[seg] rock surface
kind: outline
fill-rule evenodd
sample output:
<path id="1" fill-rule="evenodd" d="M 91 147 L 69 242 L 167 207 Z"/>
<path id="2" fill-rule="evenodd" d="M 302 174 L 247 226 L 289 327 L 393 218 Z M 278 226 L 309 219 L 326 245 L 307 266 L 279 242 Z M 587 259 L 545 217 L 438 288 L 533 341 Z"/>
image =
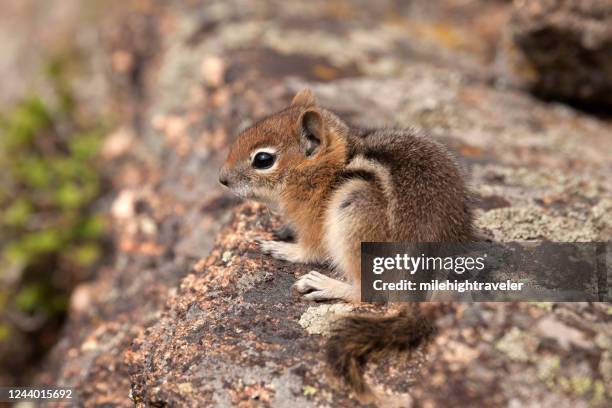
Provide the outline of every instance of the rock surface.
<path id="1" fill-rule="evenodd" d="M 381 122 L 427 127 L 434 135 L 465 155 L 480 202 L 478 225 L 497 240 L 547 239 L 568 241 L 609 239 L 611 210 L 608 150 L 602 150 L 602 138 L 610 137 L 608 128 L 563 107 L 543 105 L 527 97 L 506 92 L 502 93 L 467 80 L 451 71 L 416 66 L 401 80 L 363 79 L 311 85 L 323 105 L 332 107 L 358 122 L 371 123 Z M 308 334 L 308 328 L 319 323 L 317 318 L 300 318 L 309 305 L 291 295 L 290 286 L 308 267 L 287 265 L 259 254 L 253 242 L 257 238 L 268 238 L 275 227 L 257 207 L 247 206 L 236 210 L 234 222 L 223 231 L 210 257 L 200 261 L 168 304 L 168 314 L 141 336 L 127 356 L 132 375 L 134 399 L 145 404 L 178 404 L 193 400 L 203 405 L 226 406 L 247 402 L 280 407 L 312 403 L 334 406 L 353 405 L 344 389 L 329 385 L 321 361 L 322 336 Z M 612 335 L 609 306 L 594 304 L 480 304 L 446 306 L 439 322 L 440 333 L 424 358 L 422 349 L 414 360 L 397 365 L 386 361 L 370 372 L 371 379 L 382 379 L 393 400 L 402 401 L 407 388 L 420 405 L 442 406 L 457 402 L 461 406 L 551 405 L 555 404 L 602 405 L 610 397 L 607 366 L 608 346 L 600 347 L 596 339 Z M 305 86 L 301 81 L 288 81 L 293 90 Z M 579 128 L 581 144 L 575 140 Z M 327 311 L 318 320 L 330 317 Z"/>
<path id="2" fill-rule="evenodd" d="M 329 384 L 321 354 L 324 339 L 320 336 L 308 336 L 300 324 L 300 317 L 309 307 L 316 308 L 292 295 L 291 286 L 296 276 L 308 272 L 308 265 L 293 266 L 262 255 L 255 244 L 255 238 L 272 238 L 271 230 L 280 226 L 258 205 L 245 205 L 236 210 L 233 222 L 222 232 L 210 256 L 196 264 L 193 271 L 183 280 L 177 294 L 167 301 L 169 310 L 159 322 L 147 330 L 132 346 L 126 357 L 133 383 L 132 397 L 139 405 L 246 406 L 310 406 L 313 401 L 336 405 L 350 405 L 351 401 L 346 393 L 339 392 Z M 406 386 L 407 377 L 396 376 L 395 381 Z M 327 313 L 318 319 L 329 318 Z"/>
<path id="3" fill-rule="evenodd" d="M 490 23 L 505 21 L 506 2 L 472 2 L 454 27 L 447 28 L 454 2 L 432 2 L 439 6 L 398 6 L 391 1 L 368 7 L 373 2 L 263 2 L 233 1 L 142 7 L 130 19 L 128 31 L 116 30 L 133 41 L 110 47 L 119 62 L 131 55 L 135 64 L 130 71 L 118 62 L 113 82 L 133 91 L 128 100 L 134 111 L 134 126 L 109 138 L 109 158 L 118 171 L 113 184 L 118 192 L 111 207 L 117 251 L 115 260 L 92 282 L 77 289 L 65 336 L 53 352 L 41 381 L 76 387 L 86 406 L 176 405 L 213 406 L 356 406 L 356 402 L 343 386 L 334 382 L 325 374 L 321 350 L 329 318 L 344 311 L 343 307 L 307 303 L 290 293 L 295 277 L 317 266 L 289 265 L 259 254 L 252 239 L 271 236 L 279 221 L 257 205 L 237 203 L 217 187 L 216 172 L 235 133 L 258 117 L 287 105 L 295 91 L 306 85 L 314 89 L 321 103 L 357 123 L 423 127 L 462 156 L 479 199 L 478 226 L 493 239 L 609 240 L 612 235 L 611 124 L 557 104 L 546 104 L 520 92 L 491 88 L 487 66 L 499 34 Z M 609 304 L 511 304 L 437 305 L 439 334 L 430 345 L 409 356 L 369 366 L 367 378 L 381 385 L 397 403 L 415 400 L 421 406 L 590 406 L 605 406 L 612 396 L 612 328 Z M 148 49 L 141 39 L 150 38 L 152 25 L 160 41 Z"/>
<path id="4" fill-rule="evenodd" d="M 612 105 L 612 2 L 605 0 L 584 1 L 578 0 L 522 0 L 514 2 L 514 13 L 509 28 L 507 50 L 509 63 L 516 79 L 530 87 L 536 94 L 547 98 L 577 103 L 589 108 L 609 109 Z"/>
<path id="5" fill-rule="evenodd" d="M 210 256 L 198 262 L 167 303 L 168 310 L 158 322 L 143 332 L 125 355 L 132 381 L 132 397 L 139 406 L 191 405 L 204 406 L 356 406 L 356 402 L 344 387 L 326 374 L 322 349 L 329 320 L 349 310 L 328 305 L 315 305 L 301 300 L 291 292 L 292 282 L 312 267 L 305 265 L 291 265 L 260 254 L 254 241 L 258 238 L 270 239 L 280 224 L 258 205 L 243 205 L 235 210 L 233 221 L 222 231 Z M 415 403 L 424 406 L 501 406 L 516 405 L 604 406 L 609 397 L 610 321 L 610 307 L 603 304 L 497 304 L 436 305 L 438 334 L 433 342 L 408 356 L 401 356 L 371 364 L 366 377 L 386 393 L 395 406 L 411 406 Z M 370 312 L 380 313 L 385 310 L 370 308 Z"/>

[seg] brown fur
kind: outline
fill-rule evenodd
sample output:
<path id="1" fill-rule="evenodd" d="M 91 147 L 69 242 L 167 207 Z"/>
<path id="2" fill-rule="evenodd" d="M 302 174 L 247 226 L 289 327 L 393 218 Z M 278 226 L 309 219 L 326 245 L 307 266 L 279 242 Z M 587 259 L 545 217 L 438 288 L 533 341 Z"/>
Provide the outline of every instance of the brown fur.
<path id="1" fill-rule="evenodd" d="M 281 204 L 287 217 L 291 222 L 297 232 L 299 242 L 307 248 L 317 254 L 317 258 L 323 259 L 325 252 L 320 246 L 323 235 L 322 227 L 324 214 L 326 207 L 322 204 L 328 200 L 338 182 L 339 176 L 345 157 L 345 143 L 335 134 L 330 134 L 329 144 L 322 153 L 320 159 L 315 161 L 308 160 L 299 162 L 294 168 L 288 171 L 286 179 L 286 186 L 281 195 Z"/>
<path id="2" fill-rule="evenodd" d="M 346 282 L 338 281 L 314 271 L 300 278 L 294 286 L 309 300 L 341 299 L 358 302 L 360 298 L 360 245 L 361 241 L 380 242 L 464 242 L 474 240 L 470 193 L 464 183 L 462 173 L 453 156 L 442 146 L 425 135 L 409 129 L 352 129 L 331 112 L 317 106 L 311 91 L 305 90 L 296 95 L 290 107 L 261 120 L 241 134 L 232 147 L 220 176 L 221 181 L 240 195 L 277 205 L 288 220 L 296 234 L 296 243 L 270 241 L 261 243 L 263 250 L 278 258 L 294 262 L 330 261 L 343 275 Z M 403 351 L 416 346 L 432 332 L 425 319 L 412 309 L 403 308 L 397 316 L 381 318 L 366 316 L 350 316 L 341 321 L 328 343 L 327 358 L 334 373 L 345 380 L 358 395 L 364 397 L 371 391 L 363 379 L 363 370 L 368 360 L 390 351 Z M 255 152 L 264 147 L 272 147 L 277 157 L 275 165 L 267 171 L 252 169 L 251 160 Z"/>
<path id="3" fill-rule="evenodd" d="M 406 305 L 401 308 L 398 314 L 388 317 L 376 317 L 368 315 L 358 315 L 345 317 L 335 327 L 326 345 L 326 359 L 333 374 L 337 377 L 342 379 L 349 385 L 361 401 L 365 403 L 370 400 L 373 392 L 362 376 L 368 361 L 382 358 L 391 354 L 413 350 L 433 335 L 434 329 L 430 321 L 420 313 L 416 305 Z"/>

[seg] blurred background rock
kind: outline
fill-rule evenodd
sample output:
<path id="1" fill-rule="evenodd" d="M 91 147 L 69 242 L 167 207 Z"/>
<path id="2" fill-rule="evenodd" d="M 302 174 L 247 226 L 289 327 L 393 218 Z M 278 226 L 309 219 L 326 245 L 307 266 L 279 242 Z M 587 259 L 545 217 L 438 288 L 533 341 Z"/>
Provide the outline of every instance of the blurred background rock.
<path id="1" fill-rule="evenodd" d="M 94 276 L 94 266 L 102 259 L 104 220 L 97 210 L 95 201 L 104 191 L 104 178 L 99 166 L 98 154 L 103 136 L 110 129 L 110 111 L 102 108 L 106 90 L 101 68 L 94 61 L 96 54 L 88 51 L 99 46 L 97 30 L 91 24 L 97 13 L 94 7 L 82 10 L 77 2 L 57 2 L 56 7 L 33 1 L 3 1 L 0 19 L 2 93 L 0 99 L 0 382 L 7 385 L 27 382 L 40 359 L 56 341 L 67 311 L 71 291 L 80 282 Z"/>
<path id="2" fill-rule="evenodd" d="M 533 0 L 516 1 L 511 20 L 505 30 L 505 40 L 500 47 L 500 66 L 502 75 L 534 92 L 538 96 L 550 100 L 559 100 L 587 110 L 609 114 L 612 106 L 612 9 L 612 3 L 607 0 L 584 1 L 580 0 L 557 0 L 553 1 Z"/>

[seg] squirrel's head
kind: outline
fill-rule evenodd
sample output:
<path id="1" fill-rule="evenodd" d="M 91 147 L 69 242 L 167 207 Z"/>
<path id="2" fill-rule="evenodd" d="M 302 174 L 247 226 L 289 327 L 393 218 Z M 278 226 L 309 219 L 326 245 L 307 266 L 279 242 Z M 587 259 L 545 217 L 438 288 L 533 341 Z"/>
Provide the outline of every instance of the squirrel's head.
<path id="1" fill-rule="evenodd" d="M 344 160 L 344 147 L 337 142 L 337 135 L 344 131 L 346 126 L 330 112 L 317 106 L 312 92 L 307 89 L 298 92 L 289 107 L 279 112 L 262 119 L 241 133 L 231 147 L 227 158 L 219 174 L 219 181 L 239 196 L 269 203 L 277 202 L 284 189 L 289 174 L 293 171 L 298 171 L 333 160 Z"/>

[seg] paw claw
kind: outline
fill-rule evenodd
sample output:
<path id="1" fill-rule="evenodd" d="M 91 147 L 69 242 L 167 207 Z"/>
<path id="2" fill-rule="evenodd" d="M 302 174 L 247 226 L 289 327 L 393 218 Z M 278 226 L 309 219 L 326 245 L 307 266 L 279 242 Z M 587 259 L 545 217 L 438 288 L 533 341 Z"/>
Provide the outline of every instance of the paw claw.
<path id="1" fill-rule="evenodd" d="M 307 274 L 298 279 L 294 284 L 293 287 L 298 292 L 303 294 L 314 289 L 315 289 L 312 285 L 310 279 L 308 278 L 308 274 Z"/>
<path id="2" fill-rule="evenodd" d="M 299 248 L 296 244 L 284 242 L 263 240 L 257 240 L 256 242 L 258 243 L 261 251 L 265 254 L 270 255 L 275 258 L 281 260 L 292 262 L 300 262 L 302 259 Z"/>
<path id="3" fill-rule="evenodd" d="M 258 245 L 262 253 L 267 254 L 272 254 L 273 250 L 272 251 L 272 247 L 271 243 L 274 241 L 270 241 L 261 239 L 257 239 L 256 242 Z"/>
<path id="4" fill-rule="evenodd" d="M 334 299 L 336 298 L 325 290 L 317 290 L 303 295 L 305 299 L 313 301 L 321 301 Z"/>
<path id="5" fill-rule="evenodd" d="M 316 271 L 311 271 L 297 280 L 293 286 L 295 290 L 303 295 L 307 300 L 319 301 L 344 298 L 344 292 L 350 289 L 350 285 L 336 280 L 320 273 Z"/>

